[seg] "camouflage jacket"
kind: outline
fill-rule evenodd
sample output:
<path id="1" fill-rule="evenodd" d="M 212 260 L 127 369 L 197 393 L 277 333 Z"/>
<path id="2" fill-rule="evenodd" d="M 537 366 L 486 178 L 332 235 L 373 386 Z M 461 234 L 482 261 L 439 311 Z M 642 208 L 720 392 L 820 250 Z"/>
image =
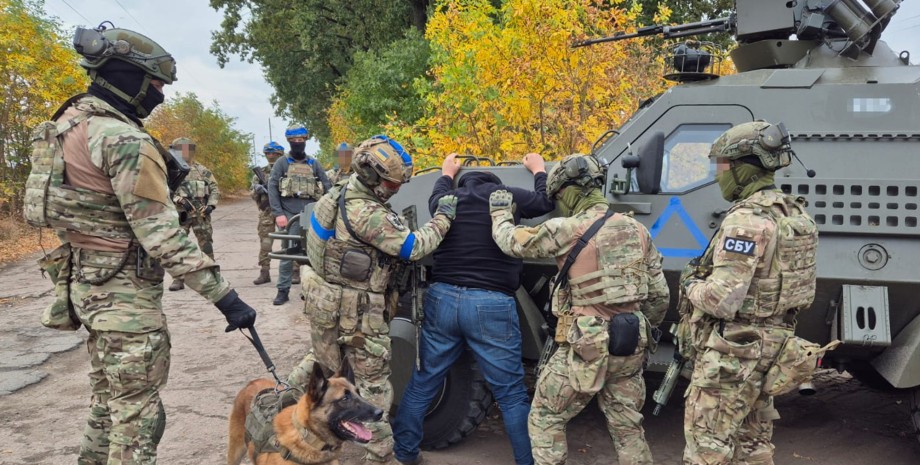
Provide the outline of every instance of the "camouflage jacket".
<path id="1" fill-rule="evenodd" d="M 397 214 L 388 205 L 378 201 L 372 191 L 354 177 L 348 181 L 346 197 L 346 212 L 352 228 L 359 239 L 352 237 L 345 226 L 341 214 L 338 215 L 335 228 L 336 237 L 345 239 L 354 246 L 362 246 L 361 240 L 390 256 L 412 261 L 421 259 L 434 251 L 446 235 L 451 225 L 451 220 L 444 215 L 436 215 L 426 224 L 415 231 L 411 231 Z"/>
<path id="2" fill-rule="evenodd" d="M 767 212 L 773 205 L 783 205 L 787 196 L 780 191 L 774 189 L 759 191 L 736 203 L 729 211 L 705 253 L 713 258 L 711 273 L 703 280 L 690 281 L 686 288 L 687 296 L 693 307 L 697 319 L 703 314 L 719 319 L 733 320 L 741 309 L 756 305 L 757 295 L 752 282 L 777 277 L 771 275 L 771 260 L 776 247 L 777 223 L 773 216 L 784 216 L 782 210 Z M 814 258 L 814 249 L 810 254 Z"/>
<path id="3" fill-rule="evenodd" d="M 201 164 L 193 161 L 190 165 L 190 172 L 176 191 L 174 197 L 174 201 L 178 204 L 186 202 L 190 202 L 194 210 L 202 209 L 207 206 L 217 206 L 220 198 L 220 194 L 217 182 L 211 171 Z M 181 209 L 184 205 L 179 205 Z"/>
<path id="4" fill-rule="evenodd" d="M 331 171 L 328 175 L 329 180 L 332 185 L 336 184 L 343 180 L 348 178 L 352 174 L 351 170 L 344 171 L 338 167 Z"/>
<path id="5" fill-rule="evenodd" d="M 64 137 L 64 144 L 88 144 L 88 155 L 94 171 L 85 175 L 110 185 L 135 237 L 132 241 L 139 244 L 173 276 L 185 276 L 186 284 L 212 302 L 218 301 L 230 291 L 229 285 L 219 274 L 216 263 L 206 256 L 179 225 L 178 213 L 169 195 L 164 158 L 155 146 L 152 138 L 137 123 L 126 117 L 117 118 L 109 115 L 122 115 L 118 111 L 100 99 L 87 95 L 76 102 L 61 118 L 70 118 L 82 107 L 94 107 L 104 109 L 106 116 L 93 115 L 83 123 L 85 130 L 67 132 Z M 71 181 L 65 173 L 65 183 Z M 83 139 L 69 141 L 70 137 Z M 63 236 L 65 231 L 56 231 Z"/>
<path id="6" fill-rule="evenodd" d="M 608 206 L 598 204 L 570 217 L 554 218 L 536 226 L 515 226 L 511 208 L 498 209 L 492 212 L 492 236 L 503 252 L 509 255 L 522 258 L 541 258 L 556 257 L 561 265 L 585 231 L 606 212 Z M 619 221 L 631 224 L 643 243 L 648 244 L 642 261 L 648 277 L 648 285 L 647 298 L 634 306 L 636 310 L 642 311 L 653 326 L 657 326 L 663 319 L 669 303 L 669 291 L 662 270 L 662 257 L 652 242 L 648 230 L 640 223 L 631 218 L 624 216 Z M 568 310 L 571 305 L 570 300 L 564 297 L 566 291 L 560 290 L 562 298 L 555 297 L 553 312 L 557 315 Z M 611 226 L 609 219 L 604 228 Z M 629 305 L 623 308 L 629 311 Z"/>
<path id="7" fill-rule="evenodd" d="M 267 193 L 263 194 L 256 192 L 256 186 L 261 184 L 259 177 L 254 174 L 251 180 L 250 190 L 251 192 L 250 196 L 257 204 L 260 210 L 266 211 L 270 211 L 270 201 Z M 266 180 L 266 185 L 264 186 L 267 191 L 268 187 L 267 182 L 270 176 L 272 168 L 272 164 L 259 168 L 263 173 Z"/>

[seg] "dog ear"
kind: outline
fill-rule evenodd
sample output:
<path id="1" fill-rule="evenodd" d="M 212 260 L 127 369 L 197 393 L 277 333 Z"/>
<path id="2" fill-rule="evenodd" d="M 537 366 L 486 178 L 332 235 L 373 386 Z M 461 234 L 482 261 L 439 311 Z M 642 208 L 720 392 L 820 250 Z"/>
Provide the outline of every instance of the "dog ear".
<path id="1" fill-rule="evenodd" d="M 319 362 L 314 362 L 313 369 L 308 386 L 308 394 L 315 405 L 320 404 L 328 388 L 328 382 L 322 367 Z"/>
<path id="2" fill-rule="evenodd" d="M 343 360 L 339 369 L 334 376 L 342 377 L 349 381 L 352 385 L 355 383 L 354 373 L 350 364 L 347 357 L 343 359 Z"/>

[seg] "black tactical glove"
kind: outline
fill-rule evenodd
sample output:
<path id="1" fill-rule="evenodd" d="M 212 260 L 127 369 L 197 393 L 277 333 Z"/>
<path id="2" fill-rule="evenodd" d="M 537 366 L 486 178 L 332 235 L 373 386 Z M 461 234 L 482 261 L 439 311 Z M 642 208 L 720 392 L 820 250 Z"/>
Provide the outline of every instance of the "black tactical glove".
<path id="1" fill-rule="evenodd" d="M 224 315 L 229 324 L 225 330 L 226 332 L 230 332 L 240 328 L 249 328 L 253 327 L 257 314 L 254 309 L 240 299 L 235 290 L 230 290 L 228 294 L 214 304 Z"/>
<path id="2" fill-rule="evenodd" d="M 205 209 L 204 211 L 205 215 L 210 216 L 210 214 L 214 211 L 216 207 L 212 205 L 208 205 Z"/>

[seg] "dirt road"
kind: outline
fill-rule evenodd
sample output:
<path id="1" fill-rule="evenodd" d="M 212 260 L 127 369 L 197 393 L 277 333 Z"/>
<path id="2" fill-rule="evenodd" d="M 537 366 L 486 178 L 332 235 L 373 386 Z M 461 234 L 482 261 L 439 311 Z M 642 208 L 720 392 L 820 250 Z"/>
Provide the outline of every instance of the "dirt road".
<path id="1" fill-rule="evenodd" d="M 42 308 L 50 302 L 50 282 L 41 278 L 33 259 L 0 266 L 0 454 L 0 464 L 74 464 L 89 400 L 87 379 L 88 361 L 82 342 L 86 332 L 64 333 L 42 328 L 37 321 Z M 240 333 L 225 334 L 222 315 L 193 291 L 167 292 L 164 301 L 172 338 L 172 364 L 169 382 L 162 394 L 168 417 L 167 429 L 159 451 L 159 464 L 223 464 L 226 439 L 226 419 L 234 394 L 250 379 L 266 375 L 256 352 Z M 784 418 L 775 425 L 776 464 L 909 465 L 920 463 L 920 448 L 907 415 L 906 396 L 870 391 L 845 375 L 822 373 L 816 383 L 820 393 L 807 399 L 794 394 L 780 398 L 776 404 Z M 223 205 L 214 212 L 216 257 L 226 275 L 243 298 L 259 311 L 257 328 L 282 375 L 296 364 L 309 345 L 309 330 L 298 299 L 278 308 L 270 305 L 276 289 L 271 285 L 255 286 L 250 283 L 256 276 L 256 211 L 252 202 L 242 201 Z M 450 464 L 506 465 L 513 462 L 496 407 L 485 422 L 467 441 L 444 451 L 426 453 L 429 465 Z M 617 463 L 599 411 L 591 405 L 569 428 L 570 464 L 586 465 Z M 653 417 L 646 407 L 646 434 L 657 463 L 678 464 L 683 444 L 681 407 L 675 402 L 662 417 Z M 343 463 L 359 463 L 360 449 L 349 445 Z"/>

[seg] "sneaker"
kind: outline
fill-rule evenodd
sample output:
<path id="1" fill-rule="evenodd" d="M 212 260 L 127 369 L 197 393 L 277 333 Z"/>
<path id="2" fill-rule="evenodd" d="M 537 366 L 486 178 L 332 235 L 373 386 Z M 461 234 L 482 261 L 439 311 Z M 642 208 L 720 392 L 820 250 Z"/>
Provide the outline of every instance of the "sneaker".
<path id="1" fill-rule="evenodd" d="M 289 301 L 289 289 L 278 289 L 278 293 L 273 301 L 273 305 L 279 306 Z"/>
<path id="2" fill-rule="evenodd" d="M 401 465 L 422 465 L 424 462 L 422 454 L 421 453 L 413 459 L 408 461 L 401 461 L 397 459 L 397 463 Z"/>

